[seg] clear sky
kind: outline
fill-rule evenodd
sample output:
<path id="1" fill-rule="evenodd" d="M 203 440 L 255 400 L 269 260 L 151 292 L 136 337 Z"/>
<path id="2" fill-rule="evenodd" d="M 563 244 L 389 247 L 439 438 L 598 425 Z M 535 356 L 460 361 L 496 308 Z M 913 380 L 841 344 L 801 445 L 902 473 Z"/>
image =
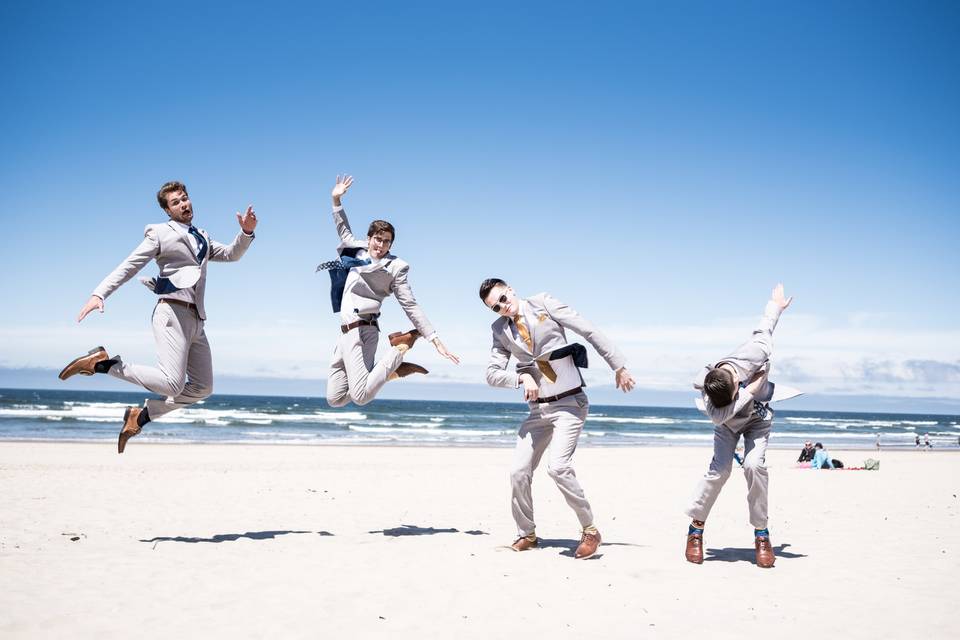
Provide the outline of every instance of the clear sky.
<path id="1" fill-rule="evenodd" d="M 207 295 L 208 325 L 218 375 L 323 379 L 339 323 L 329 308 L 327 279 L 313 268 L 336 254 L 328 193 L 338 172 L 357 178 L 344 203 L 357 231 L 379 216 L 397 225 L 394 252 L 410 262 L 413 289 L 447 346 L 465 360 L 456 368 L 424 344 L 408 358 L 431 368 L 430 382 L 481 384 L 492 319 L 475 294 L 482 278 L 498 274 L 524 295 L 546 290 L 574 306 L 619 343 L 645 393 L 685 391 L 697 367 L 719 357 L 748 335 L 776 281 L 797 297 L 777 331 L 776 376 L 814 393 L 960 399 L 960 5 L 951 2 L 675 3 L 339 3 L 53 3 L 4 2 L 0 10 L 0 54 L 5 72 L 0 163 L 0 273 L 6 294 L 0 325 L 0 366 L 57 368 L 92 345 L 103 344 L 128 359 L 152 361 L 151 294 L 134 280 L 106 301 L 107 312 L 75 324 L 76 313 L 96 284 L 140 241 L 144 225 L 166 219 L 153 194 L 169 178 L 188 183 L 197 223 L 223 242 L 238 231 L 234 212 L 252 202 L 260 220 L 256 241 L 241 263 L 210 266 Z M 587 381 L 610 386 L 614 378 L 595 355 Z M 410 326 L 390 300 L 382 323 L 389 331 Z"/>

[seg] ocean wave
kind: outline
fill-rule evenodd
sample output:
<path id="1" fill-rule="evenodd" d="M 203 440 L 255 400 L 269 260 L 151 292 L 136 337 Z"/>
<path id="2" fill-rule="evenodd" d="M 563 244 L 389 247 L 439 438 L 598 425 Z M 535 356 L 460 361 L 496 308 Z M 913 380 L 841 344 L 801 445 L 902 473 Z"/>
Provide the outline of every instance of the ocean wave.
<path id="1" fill-rule="evenodd" d="M 213 426 L 219 426 L 235 423 L 268 424 L 275 422 L 348 424 L 348 422 L 366 419 L 366 414 L 358 412 L 269 413 L 238 409 L 216 409 L 196 408 L 195 405 L 158 418 L 153 422 L 188 424 L 203 424 Z M 125 408 L 130 405 L 122 403 L 93 403 L 65 402 L 63 409 L 42 409 L 37 405 L 29 405 L 22 408 L 0 408 L 0 418 L 39 419 L 63 419 L 87 422 L 114 422 L 121 419 Z"/>
<path id="2" fill-rule="evenodd" d="M 369 433 L 392 434 L 398 435 L 402 434 L 422 436 L 424 432 L 423 429 L 400 427 L 363 426 L 350 424 L 348 430 L 363 433 Z M 476 437 L 484 436 L 509 435 L 514 432 L 507 430 L 456 429 L 442 429 L 444 430 L 435 432 L 437 435 L 442 434 L 446 436 L 456 435 Z"/>
<path id="3" fill-rule="evenodd" d="M 678 424 L 680 420 L 669 418 L 655 417 L 651 416 L 634 418 L 620 417 L 599 417 L 591 415 L 587 419 L 588 422 L 609 422 L 627 424 L 657 424 L 661 425 L 668 424 Z"/>

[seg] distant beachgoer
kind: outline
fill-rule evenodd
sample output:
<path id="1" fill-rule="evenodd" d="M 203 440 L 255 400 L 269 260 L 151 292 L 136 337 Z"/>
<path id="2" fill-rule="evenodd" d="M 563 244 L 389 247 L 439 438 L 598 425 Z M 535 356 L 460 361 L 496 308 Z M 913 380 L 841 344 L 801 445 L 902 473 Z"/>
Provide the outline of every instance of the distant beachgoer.
<path id="1" fill-rule="evenodd" d="M 829 453 L 824 449 L 822 443 L 815 443 L 815 454 L 811 464 L 811 469 L 832 469 L 833 467 Z"/>
<path id="2" fill-rule="evenodd" d="M 932 448 L 932 445 L 928 433 L 924 433 L 924 447 L 927 448 Z"/>
<path id="3" fill-rule="evenodd" d="M 877 432 L 876 437 L 876 443 L 875 441 L 876 449 L 879 451 L 881 447 L 881 434 Z"/>
<path id="4" fill-rule="evenodd" d="M 815 450 L 812 441 L 806 441 L 800 455 L 797 460 L 798 463 L 802 463 L 809 462 L 814 458 Z"/>
<path id="5" fill-rule="evenodd" d="M 773 290 L 759 325 L 747 342 L 741 345 L 729 356 L 703 368 L 694 383 L 694 388 L 701 392 L 705 412 L 714 424 L 714 454 L 708 470 L 698 484 L 693 502 L 685 513 L 693 519 L 688 529 L 685 556 L 688 563 L 703 564 L 703 533 L 705 521 L 731 472 L 733 454 L 742 435 L 745 443 L 744 476 L 747 484 L 750 521 L 754 528 L 756 564 L 763 568 L 773 567 L 775 558 L 768 528 L 768 472 L 764 461 L 774 414 L 768 404 L 773 396 L 774 385 L 768 381 L 773 332 L 782 313 L 793 300 L 785 297 L 782 284 L 778 284 Z"/>
<path id="6" fill-rule="evenodd" d="M 915 434 L 915 447 L 919 448 L 921 443 L 920 442 L 920 438 L 919 434 Z"/>
<path id="7" fill-rule="evenodd" d="M 532 493 L 532 475 L 543 455 L 547 456 L 549 474 L 576 515 L 582 528 L 581 541 L 574 554 L 574 558 L 587 558 L 595 554 L 601 542 L 601 535 L 594 523 L 594 516 L 571 462 L 589 410 L 589 403 L 579 369 L 587 366 L 586 348 L 579 343 L 567 343 L 566 330 L 579 334 L 591 344 L 615 373 L 615 386 L 626 393 L 634 388 L 635 380 L 626 368 L 626 357 L 612 342 L 569 306 L 545 292 L 523 299 L 504 281 L 498 278 L 490 278 L 481 283 L 479 295 L 484 304 L 499 317 L 492 323 L 492 340 L 486 379 L 489 386 L 522 389 L 530 411 L 518 430 L 511 475 L 512 493 L 512 511 L 519 535 L 510 547 L 520 553 L 538 546 L 540 540 L 536 537 Z M 506 369 L 511 356 L 517 359 L 516 372 Z"/>

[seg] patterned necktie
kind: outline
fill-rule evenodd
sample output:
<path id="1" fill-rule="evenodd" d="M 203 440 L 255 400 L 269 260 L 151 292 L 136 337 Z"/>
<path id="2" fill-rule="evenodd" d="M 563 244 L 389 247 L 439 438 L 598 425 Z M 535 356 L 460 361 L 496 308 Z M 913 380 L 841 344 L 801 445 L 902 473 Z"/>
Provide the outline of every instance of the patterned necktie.
<path id="1" fill-rule="evenodd" d="M 522 315 L 518 314 L 513 320 L 521 338 L 528 347 L 531 353 L 533 353 L 533 342 L 528 328 Z M 537 367 L 545 378 L 551 383 L 555 383 L 557 378 L 555 371 L 549 363 L 539 360 L 535 360 Z"/>
<path id="2" fill-rule="evenodd" d="M 198 262 L 202 263 L 205 256 L 206 256 L 208 247 L 207 243 L 203 236 L 198 231 L 195 227 L 191 225 L 188 231 L 196 240 L 198 244 L 198 251 L 197 258 Z"/>

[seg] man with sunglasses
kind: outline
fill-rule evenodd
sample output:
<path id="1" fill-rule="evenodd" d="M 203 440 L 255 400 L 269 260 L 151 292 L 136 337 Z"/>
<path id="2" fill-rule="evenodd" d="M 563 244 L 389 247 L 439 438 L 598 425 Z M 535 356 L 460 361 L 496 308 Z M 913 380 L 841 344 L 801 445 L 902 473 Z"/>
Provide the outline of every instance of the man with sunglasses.
<path id="1" fill-rule="evenodd" d="M 416 364 L 403 362 L 403 357 L 421 335 L 432 343 L 441 355 L 458 364 L 460 360 L 446 349 L 417 303 L 408 281 L 409 265 L 389 252 L 395 238 L 394 225 L 382 220 L 375 220 L 370 224 L 366 240 L 356 239 L 352 232 L 341 199 L 354 182 L 352 176 L 337 176 L 332 195 L 334 222 L 341 241 L 337 249 L 339 260 L 321 265 L 317 268 L 338 270 L 342 278 L 333 276 L 333 310 L 340 313 L 341 329 L 328 374 L 326 397 L 329 406 L 340 407 L 352 401 L 360 406 L 371 402 L 386 382 L 415 373 L 428 374 L 426 369 Z M 416 329 L 389 334 L 390 353 L 375 364 L 375 357 L 379 335 L 378 319 L 383 299 L 393 294 Z"/>
<path id="2" fill-rule="evenodd" d="M 487 383 L 492 386 L 511 388 L 522 387 L 531 412 L 519 429 L 511 475 L 513 516 L 518 528 L 518 537 L 511 546 L 516 551 L 525 551 L 537 546 L 531 489 L 532 475 L 544 453 L 548 456 L 548 471 L 570 507 L 574 510 L 582 528 L 581 542 L 575 552 L 575 558 L 588 558 L 594 554 L 601 542 L 601 536 L 595 525 L 591 508 L 577 479 L 571 461 L 589 409 L 588 399 L 583 390 L 585 384 L 578 368 L 587 367 L 587 354 L 584 345 L 566 342 L 565 329 L 569 329 L 585 338 L 615 372 L 616 387 L 627 393 L 635 387 L 635 381 L 626 369 L 624 356 L 609 340 L 575 311 L 546 292 L 521 300 L 507 283 L 497 278 L 489 278 L 481 284 L 479 294 L 482 301 L 499 317 L 492 325 L 492 348 L 486 375 Z M 517 359 L 516 373 L 506 370 L 511 355 Z"/>

